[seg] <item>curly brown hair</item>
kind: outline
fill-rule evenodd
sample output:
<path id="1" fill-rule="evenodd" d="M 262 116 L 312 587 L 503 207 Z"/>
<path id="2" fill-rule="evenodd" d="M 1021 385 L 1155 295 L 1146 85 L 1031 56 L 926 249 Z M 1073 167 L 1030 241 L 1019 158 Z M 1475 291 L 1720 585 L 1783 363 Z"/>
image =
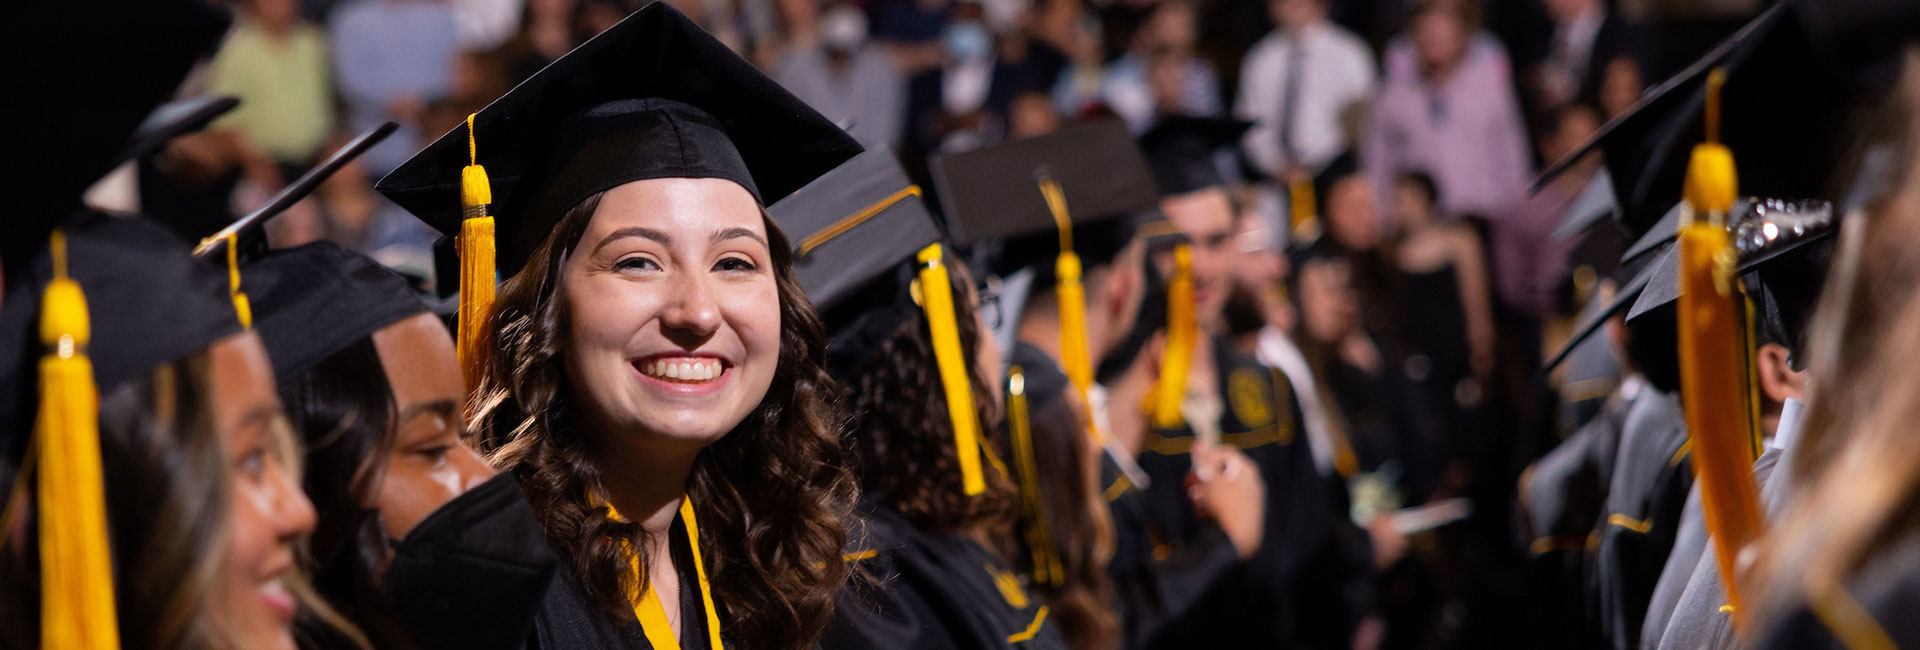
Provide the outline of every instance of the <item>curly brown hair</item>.
<path id="1" fill-rule="evenodd" d="M 921 528 L 938 532 L 986 532 L 996 537 L 1004 536 L 1014 520 L 1017 494 L 1010 478 L 993 466 L 983 467 L 988 490 L 977 496 L 965 496 L 949 412 L 924 313 L 915 308 L 862 356 L 834 360 L 837 374 L 845 379 L 853 426 L 853 457 L 861 486 Z M 967 275 L 957 261 L 949 260 L 956 325 L 985 444 L 997 448 L 999 405 L 993 400 L 991 386 L 975 363 L 983 334 L 968 295 Z M 907 279 L 876 289 L 905 295 Z"/>
<path id="2" fill-rule="evenodd" d="M 791 248 L 783 233 L 764 215 L 780 302 L 781 344 L 776 374 L 760 404 L 735 429 L 699 453 L 686 488 L 700 521 L 700 541 L 714 593 L 724 595 L 725 637 L 738 647 L 804 649 L 816 643 L 832 616 L 835 594 L 848 575 L 841 557 L 857 488 L 845 464 L 832 380 L 825 371 L 825 329 L 792 272 Z M 639 523 L 612 521 L 605 506 L 590 504 L 587 496 L 600 485 L 603 468 L 570 418 L 571 405 L 564 364 L 566 310 L 558 289 L 563 264 L 578 243 L 602 196 L 595 194 L 570 210 L 522 270 L 503 284 L 489 327 L 491 341 L 475 396 L 473 423 L 476 447 L 491 453 L 494 464 L 517 475 L 549 540 L 590 599 L 617 625 L 632 621 L 628 594 L 644 589 L 629 570 L 637 540 L 646 545 Z"/>

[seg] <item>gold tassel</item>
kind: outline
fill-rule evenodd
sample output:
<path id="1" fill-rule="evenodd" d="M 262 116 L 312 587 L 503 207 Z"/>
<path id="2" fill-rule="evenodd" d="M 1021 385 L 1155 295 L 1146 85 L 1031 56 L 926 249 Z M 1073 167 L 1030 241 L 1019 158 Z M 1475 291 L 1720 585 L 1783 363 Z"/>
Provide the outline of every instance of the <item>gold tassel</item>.
<path id="1" fill-rule="evenodd" d="M 119 646 L 98 426 L 98 396 L 91 362 L 84 352 L 90 338 L 90 323 L 84 291 L 68 276 L 65 233 L 56 230 L 50 238 L 54 277 L 45 290 L 40 323 L 40 339 L 50 349 L 39 364 L 40 399 L 34 449 L 38 467 L 39 545 L 41 569 L 41 647 L 47 650 L 110 650 Z"/>
<path id="2" fill-rule="evenodd" d="M 1155 427 L 1161 429 L 1175 429 L 1185 424 L 1181 409 L 1197 337 L 1191 244 L 1181 243 L 1174 248 L 1175 269 L 1168 287 L 1169 331 L 1159 379 L 1155 389 L 1155 398 L 1152 418 Z"/>
<path id="3" fill-rule="evenodd" d="M 1296 173 L 1289 179 L 1288 186 L 1290 205 L 1290 229 L 1296 239 L 1304 241 L 1312 239 L 1317 236 L 1318 227 L 1317 216 L 1317 198 L 1311 177 L 1303 173 Z"/>
<path id="4" fill-rule="evenodd" d="M 1033 448 L 1028 398 L 1025 393 L 1024 369 L 1016 364 L 1009 369 L 1008 402 L 1008 418 L 1013 440 L 1016 465 L 1019 473 L 1022 501 L 1027 513 L 1028 526 L 1025 535 L 1030 554 L 1034 582 L 1058 587 L 1064 583 L 1064 570 L 1053 542 L 1041 500 L 1036 456 Z"/>
<path id="5" fill-rule="evenodd" d="M 490 183 L 484 167 L 477 163 L 477 145 L 474 133 L 475 114 L 470 114 L 468 118 L 470 164 L 462 169 L 461 192 L 463 215 L 460 234 L 456 241 L 460 263 L 457 350 L 468 390 L 476 389 L 481 372 L 487 338 L 482 330 L 486 325 L 495 299 L 496 261 L 495 222 L 490 213 L 491 196 Z"/>
<path id="6" fill-rule="evenodd" d="M 972 394 L 967 362 L 958 337 L 955 311 L 948 272 L 943 263 L 943 247 L 936 242 L 918 252 L 919 269 L 915 295 L 927 317 L 934 351 L 944 390 L 953 431 L 955 447 L 961 470 L 964 493 L 969 496 L 981 494 L 985 489 L 979 452 L 980 428 L 976 406 Z"/>
<path id="7" fill-rule="evenodd" d="M 242 283 L 237 251 L 238 239 L 238 232 L 229 232 L 226 236 L 226 254 L 230 285 L 230 297 L 235 310 L 237 319 L 244 328 L 251 328 L 252 317 L 250 303 L 247 296 L 242 290 Z"/>
<path id="8" fill-rule="evenodd" d="M 1056 224 L 1060 240 L 1060 252 L 1056 260 L 1056 296 L 1059 307 L 1061 360 L 1064 372 L 1085 403 L 1092 404 L 1089 396 L 1093 381 L 1093 368 L 1087 340 L 1086 321 L 1086 306 L 1081 263 L 1072 245 L 1072 224 L 1060 184 L 1044 176 L 1038 184 Z M 1104 434 L 1089 422 L 1088 432 L 1096 447 L 1104 447 Z"/>
<path id="9" fill-rule="evenodd" d="M 1706 522 L 1717 553 L 1719 569 L 1736 624 L 1743 613 L 1735 564 L 1741 550 L 1758 535 L 1763 524 L 1757 493 L 1751 474 L 1750 411 L 1743 402 L 1747 391 L 1728 390 L 1727 381 L 1744 376 L 1739 312 L 1734 303 L 1735 255 L 1725 221 L 1737 194 L 1737 177 L 1731 150 L 1717 142 L 1720 88 L 1725 79 L 1724 70 L 1715 69 L 1708 78 L 1707 125 L 1709 141 L 1693 148 L 1684 189 L 1687 208 L 1679 237 L 1681 295 L 1678 306 L 1682 396 Z"/>

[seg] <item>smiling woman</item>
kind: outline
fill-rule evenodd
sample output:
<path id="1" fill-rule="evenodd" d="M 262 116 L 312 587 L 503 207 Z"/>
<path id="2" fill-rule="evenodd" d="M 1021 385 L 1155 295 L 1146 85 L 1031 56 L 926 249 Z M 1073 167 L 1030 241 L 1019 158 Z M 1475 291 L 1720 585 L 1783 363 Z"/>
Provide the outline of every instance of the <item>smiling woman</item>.
<path id="1" fill-rule="evenodd" d="M 535 620 L 531 646 L 546 648 L 807 648 L 819 638 L 847 572 L 840 558 L 855 486 L 843 463 L 821 324 L 794 277 L 790 244 L 762 209 L 860 151 L 856 143 L 671 8 L 657 3 L 643 9 L 528 80 L 381 181 L 380 190 L 444 232 L 460 234 L 464 269 L 462 354 L 472 376 L 474 435 L 498 467 L 517 479 L 562 566 Z M 494 251 L 504 280 L 490 309 L 485 302 Z M 499 215 L 499 238 L 492 241 L 490 213 Z"/>

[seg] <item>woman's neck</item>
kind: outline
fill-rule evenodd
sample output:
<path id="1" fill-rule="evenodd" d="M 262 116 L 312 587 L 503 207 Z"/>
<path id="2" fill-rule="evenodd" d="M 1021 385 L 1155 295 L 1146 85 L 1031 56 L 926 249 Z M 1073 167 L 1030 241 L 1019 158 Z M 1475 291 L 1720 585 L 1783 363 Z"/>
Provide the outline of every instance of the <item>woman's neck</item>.
<path id="1" fill-rule="evenodd" d="M 699 450 L 661 449 L 666 445 L 648 445 L 630 438 L 622 440 L 597 440 L 601 453 L 599 458 L 602 468 L 618 468 L 618 471 L 601 470 L 601 486 L 608 500 L 626 520 L 639 523 L 648 537 L 659 538 L 669 531 L 678 512 Z"/>

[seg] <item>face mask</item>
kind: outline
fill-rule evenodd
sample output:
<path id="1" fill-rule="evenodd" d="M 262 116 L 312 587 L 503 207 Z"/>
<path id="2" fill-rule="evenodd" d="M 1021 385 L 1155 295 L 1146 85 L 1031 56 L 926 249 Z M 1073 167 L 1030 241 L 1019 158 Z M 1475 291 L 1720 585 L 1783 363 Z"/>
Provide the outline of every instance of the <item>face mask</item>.
<path id="1" fill-rule="evenodd" d="M 949 24 L 943 33 L 945 47 L 950 56 L 959 60 L 974 60 L 987 57 L 992 44 L 992 37 L 981 23 L 970 21 Z"/>
<path id="2" fill-rule="evenodd" d="M 851 52 L 860 48 L 868 37 L 868 26 L 866 17 L 859 9 L 844 5 L 838 5 L 828 10 L 821 18 L 821 39 L 828 48 L 841 52 Z"/>
<path id="3" fill-rule="evenodd" d="M 389 614 L 425 650 L 447 648 L 498 649 L 520 648 L 531 632 L 557 562 L 540 524 L 535 519 L 516 478 L 505 472 L 440 507 L 398 543 L 384 580 Z"/>

